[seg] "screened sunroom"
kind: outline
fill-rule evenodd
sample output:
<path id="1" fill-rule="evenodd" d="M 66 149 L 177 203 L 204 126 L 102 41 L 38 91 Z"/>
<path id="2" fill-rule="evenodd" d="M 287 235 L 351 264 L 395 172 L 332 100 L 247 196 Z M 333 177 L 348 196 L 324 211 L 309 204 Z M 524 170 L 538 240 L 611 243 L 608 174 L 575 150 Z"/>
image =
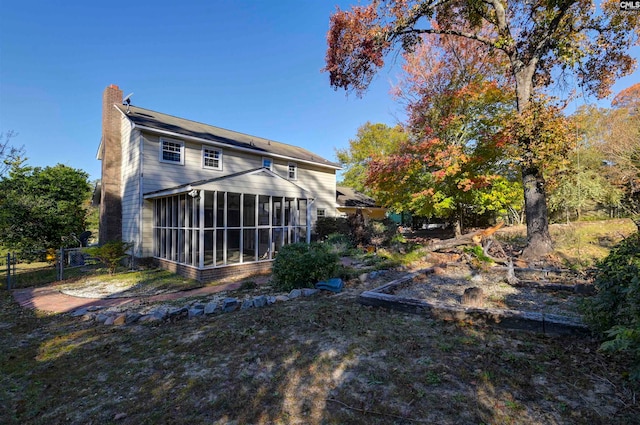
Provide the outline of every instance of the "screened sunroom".
<path id="1" fill-rule="evenodd" d="M 145 195 L 145 199 L 153 203 L 152 233 L 153 237 L 153 254 L 156 258 L 199 269 L 216 268 L 240 264 L 264 262 L 274 259 L 281 247 L 289 243 L 309 241 L 311 229 L 311 214 L 312 198 L 306 190 L 266 169 L 252 171 L 205 181 L 197 182 Z"/>

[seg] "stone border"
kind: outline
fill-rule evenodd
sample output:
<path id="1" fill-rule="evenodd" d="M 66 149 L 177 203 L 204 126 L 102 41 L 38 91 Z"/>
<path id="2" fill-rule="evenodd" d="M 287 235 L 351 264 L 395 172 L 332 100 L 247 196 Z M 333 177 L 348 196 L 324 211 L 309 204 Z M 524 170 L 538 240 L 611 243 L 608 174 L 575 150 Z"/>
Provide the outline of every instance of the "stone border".
<path id="1" fill-rule="evenodd" d="M 86 321 L 94 321 L 101 324 L 118 326 L 129 325 L 136 323 L 152 322 L 209 316 L 222 313 L 228 313 L 238 310 L 244 310 L 252 308 L 259 308 L 301 297 L 308 297 L 318 294 L 321 290 L 313 288 L 293 289 L 288 295 L 260 295 L 246 298 L 242 300 L 234 297 L 228 297 L 207 302 L 197 301 L 191 301 L 179 307 L 169 307 L 164 305 L 143 314 L 138 311 L 103 311 L 109 307 L 95 306 L 82 307 L 68 313 L 73 317 L 81 317 Z"/>
<path id="2" fill-rule="evenodd" d="M 569 317 L 535 312 L 487 308 L 487 309 L 432 303 L 416 299 L 400 297 L 391 294 L 395 289 L 422 274 L 430 274 L 434 272 L 434 268 L 429 268 L 412 273 L 372 290 L 361 293 L 356 300 L 361 304 L 369 306 L 390 308 L 396 310 L 421 315 L 447 321 L 460 321 L 468 323 L 482 323 L 506 329 L 524 330 L 553 335 L 585 335 L 590 333 L 589 329 L 581 320 Z"/>

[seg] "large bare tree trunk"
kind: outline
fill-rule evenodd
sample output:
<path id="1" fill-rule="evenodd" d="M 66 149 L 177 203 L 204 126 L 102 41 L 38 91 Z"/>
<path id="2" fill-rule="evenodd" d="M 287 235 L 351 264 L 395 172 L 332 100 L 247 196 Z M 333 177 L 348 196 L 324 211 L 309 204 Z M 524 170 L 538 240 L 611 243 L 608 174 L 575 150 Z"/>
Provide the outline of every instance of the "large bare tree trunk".
<path id="1" fill-rule="evenodd" d="M 522 254 L 525 259 L 532 259 L 539 258 L 551 252 L 553 248 L 548 226 L 548 215 L 544 177 L 541 170 L 537 166 L 529 165 L 523 165 L 522 178 L 524 188 L 525 210 L 527 229 L 527 246 Z M 533 88 L 533 80 L 537 59 L 532 58 L 527 65 L 518 60 L 512 60 L 512 64 L 516 83 L 517 108 L 519 113 L 523 113 L 529 105 Z"/>
<path id="2" fill-rule="evenodd" d="M 551 252 L 553 248 L 548 226 L 548 214 L 545 189 L 545 182 L 541 172 L 537 167 L 530 167 L 523 169 L 522 176 L 523 181 L 527 231 L 527 246 L 522 254 L 525 259 L 533 259 L 541 257 Z"/>

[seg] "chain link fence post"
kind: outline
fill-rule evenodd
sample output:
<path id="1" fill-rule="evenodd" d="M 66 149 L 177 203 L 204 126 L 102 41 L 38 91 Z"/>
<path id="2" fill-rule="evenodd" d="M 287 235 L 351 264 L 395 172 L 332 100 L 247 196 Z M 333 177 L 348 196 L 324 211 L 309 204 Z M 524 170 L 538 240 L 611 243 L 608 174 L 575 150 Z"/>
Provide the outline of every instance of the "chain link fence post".
<path id="1" fill-rule="evenodd" d="M 60 281 L 64 279 L 64 264 L 65 260 L 64 256 L 65 256 L 64 248 L 62 247 L 61 246 L 59 253 L 59 257 L 58 276 L 58 280 Z"/>
<path id="2" fill-rule="evenodd" d="M 16 254 L 7 253 L 7 257 L 6 261 L 7 263 L 6 269 L 7 275 L 6 282 L 7 290 L 11 289 L 15 286 L 15 282 L 17 270 L 17 261 Z M 13 269 L 12 267 L 13 264 Z"/>
<path id="3" fill-rule="evenodd" d="M 10 290 L 11 288 L 11 254 L 7 252 L 6 274 L 7 272 L 6 283 L 7 289 Z"/>

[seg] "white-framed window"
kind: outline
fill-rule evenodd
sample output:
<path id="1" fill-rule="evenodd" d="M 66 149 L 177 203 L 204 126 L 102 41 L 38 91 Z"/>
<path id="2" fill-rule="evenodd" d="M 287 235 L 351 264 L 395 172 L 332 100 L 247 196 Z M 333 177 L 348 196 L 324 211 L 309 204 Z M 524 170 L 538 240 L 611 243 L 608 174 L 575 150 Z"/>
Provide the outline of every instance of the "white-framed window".
<path id="1" fill-rule="evenodd" d="M 262 167 L 267 168 L 272 171 L 273 171 L 273 161 L 271 158 L 263 157 L 262 160 Z"/>
<path id="2" fill-rule="evenodd" d="M 317 211 L 317 218 L 326 217 L 326 210 L 321 208 L 318 208 Z"/>
<path id="3" fill-rule="evenodd" d="M 160 138 L 160 161 L 163 162 L 184 165 L 184 142 L 176 140 L 170 139 Z"/>
<path id="4" fill-rule="evenodd" d="M 288 166 L 288 178 L 291 180 L 297 180 L 297 164 L 295 163 L 289 163 Z"/>
<path id="5" fill-rule="evenodd" d="M 203 168 L 209 169 L 222 170 L 222 161 L 223 155 L 222 150 L 203 146 L 202 151 L 202 164 Z"/>

